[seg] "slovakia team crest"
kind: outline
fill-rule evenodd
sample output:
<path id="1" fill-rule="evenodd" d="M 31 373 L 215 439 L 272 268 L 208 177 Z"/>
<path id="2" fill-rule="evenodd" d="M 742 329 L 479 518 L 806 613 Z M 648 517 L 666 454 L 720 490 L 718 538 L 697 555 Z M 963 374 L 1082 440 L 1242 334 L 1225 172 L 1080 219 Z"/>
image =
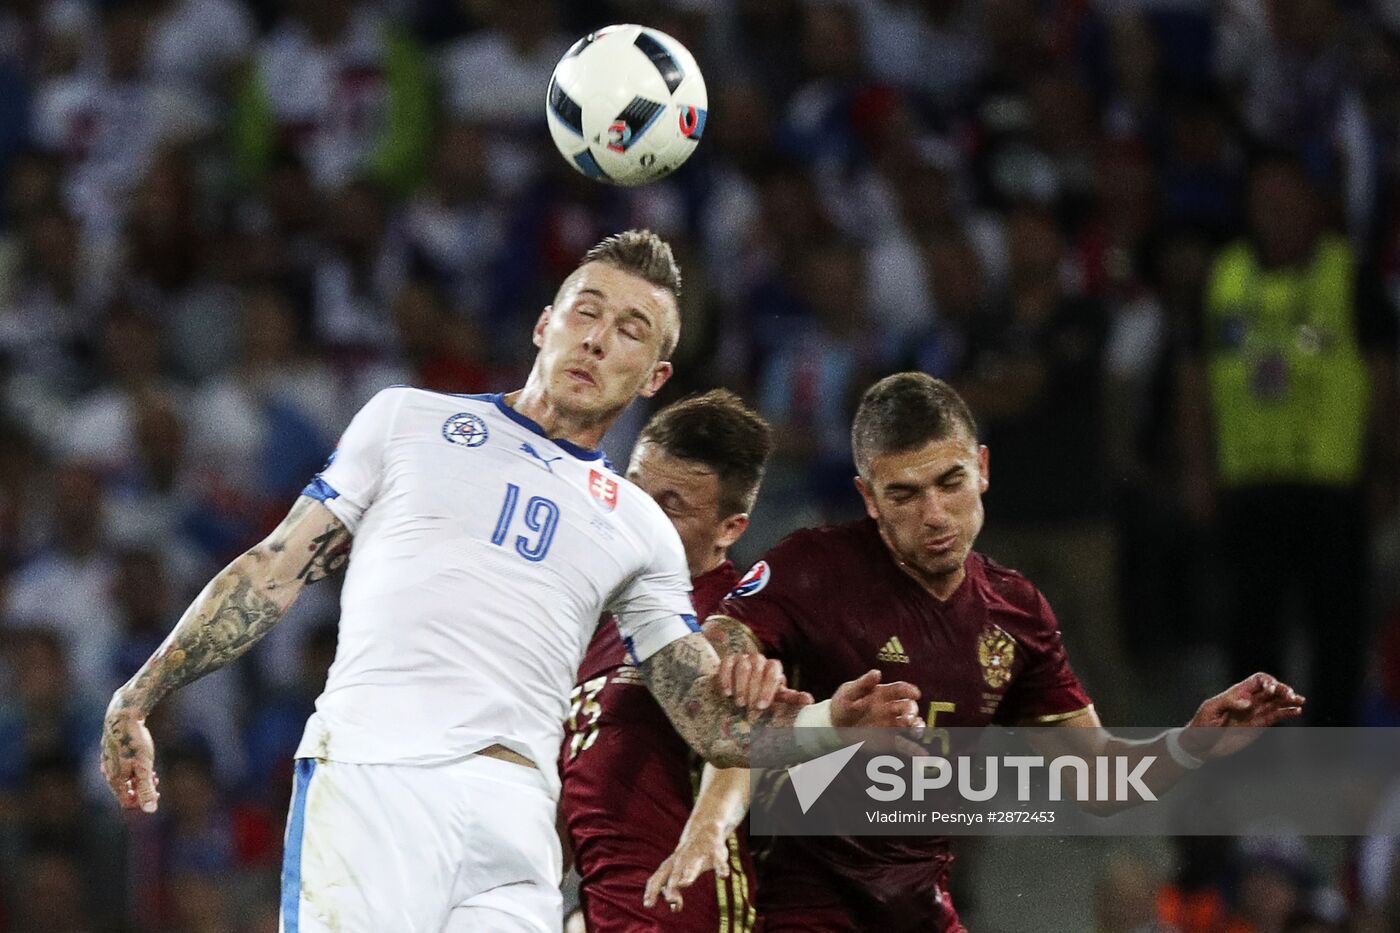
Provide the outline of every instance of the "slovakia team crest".
<path id="1" fill-rule="evenodd" d="M 747 597 L 760 592 L 767 584 L 771 576 L 770 566 L 765 562 L 761 560 L 754 565 L 749 570 L 732 590 L 727 594 L 726 599 Z"/>
<path id="2" fill-rule="evenodd" d="M 479 416 L 466 412 L 456 414 L 447 419 L 442 428 L 443 437 L 451 443 L 471 447 L 478 447 L 485 443 L 489 434 L 487 426 Z"/>
<path id="3" fill-rule="evenodd" d="M 595 469 L 591 469 L 589 474 L 588 487 L 589 494 L 597 505 L 605 511 L 612 512 L 617 506 L 619 485 L 617 480 L 609 477 Z"/>

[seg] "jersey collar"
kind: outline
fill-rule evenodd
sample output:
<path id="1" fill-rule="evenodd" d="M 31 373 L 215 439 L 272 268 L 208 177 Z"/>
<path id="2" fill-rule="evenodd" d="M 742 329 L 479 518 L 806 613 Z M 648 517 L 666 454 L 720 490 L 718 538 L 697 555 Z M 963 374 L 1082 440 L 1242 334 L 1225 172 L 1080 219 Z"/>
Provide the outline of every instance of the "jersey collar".
<path id="1" fill-rule="evenodd" d="M 490 393 L 488 394 L 467 396 L 492 402 L 507 417 L 521 426 L 556 445 L 565 452 L 578 459 L 588 461 L 605 461 L 605 454 L 603 450 L 586 448 L 564 439 L 551 437 L 537 422 L 507 404 L 504 399 L 505 393 Z"/>

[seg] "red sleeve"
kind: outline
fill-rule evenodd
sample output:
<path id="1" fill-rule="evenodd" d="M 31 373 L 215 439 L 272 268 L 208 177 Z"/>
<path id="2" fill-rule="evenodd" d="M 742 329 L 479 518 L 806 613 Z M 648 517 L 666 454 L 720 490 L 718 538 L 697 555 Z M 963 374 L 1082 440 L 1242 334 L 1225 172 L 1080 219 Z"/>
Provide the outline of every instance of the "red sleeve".
<path id="1" fill-rule="evenodd" d="M 792 650 L 798 639 L 798 626 L 796 619 L 800 617 L 794 598 L 797 581 L 792 573 L 791 561 L 785 561 L 780 545 L 747 571 L 718 607 L 716 613 L 738 620 L 748 627 L 760 644 L 764 654 L 781 658 Z M 785 564 L 789 574 L 784 574 Z"/>
<path id="2" fill-rule="evenodd" d="M 1092 706 L 1092 702 L 1070 666 L 1056 617 L 1044 596 L 1036 592 L 1038 618 L 1026 633 L 1019 633 L 1017 649 L 1025 653 L 1025 663 L 1014 678 L 997 710 L 995 721 L 1002 725 L 1025 724 L 1049 724 L 1067 718 Z"/>

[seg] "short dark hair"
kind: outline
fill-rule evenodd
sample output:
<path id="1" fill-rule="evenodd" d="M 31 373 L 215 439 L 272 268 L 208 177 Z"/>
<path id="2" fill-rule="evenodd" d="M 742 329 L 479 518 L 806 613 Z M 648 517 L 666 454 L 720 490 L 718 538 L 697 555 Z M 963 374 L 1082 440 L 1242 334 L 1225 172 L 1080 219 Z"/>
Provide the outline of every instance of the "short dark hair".
<path id="1" fill-rule="evenodd" d="M 588 250 L 579 266 L 594 262 L 602 263 L 637 276 L 658 287 L 668 289 L 678 301 L 681 291 L 681 273 L 669 244 L 653 231 L 632 229 L 607 237 Z M 663 343 L 662 356 L 667 358 L 674 351 L 678 333 L 668 333 Z"/>
<path id="2" fill-rule="evenodd" d="M 881 454 L 911 450 L 933 441 L 948 439 L 961 429 L 974 442 L 977 437 L 976 424 L 970 409 L 954 389 L 945 382 L 922 372 L 903 372 L 886 377 L 877 382 L 864 393 L 852 424 L 851 441 L 856 467 L 861 476 L 866 476 L 871 461 Z"/>
<path id="3" fill-rule="evenodd" d="M 720 485 L 720 507 L 723 515 L 752 511 L 772 446 L 771 432 L 768 423 L 736 394 L 726 389 L 715 389 L 677 401 L 656 413 L 643 429 L 638 442 L 655 444 L 671 456 L 701 464 L 717 473 Z"/>
<path id="4" fill-rule="evenodd" d="M 681 290 L 681 274 L 670 246 L 660 236 L 649 230 L 628 230 L 605 238 L 588 250 L 581 263 L 600 262 L 634 274 L 659 287 L 666 288 L 679 298 Z"/>

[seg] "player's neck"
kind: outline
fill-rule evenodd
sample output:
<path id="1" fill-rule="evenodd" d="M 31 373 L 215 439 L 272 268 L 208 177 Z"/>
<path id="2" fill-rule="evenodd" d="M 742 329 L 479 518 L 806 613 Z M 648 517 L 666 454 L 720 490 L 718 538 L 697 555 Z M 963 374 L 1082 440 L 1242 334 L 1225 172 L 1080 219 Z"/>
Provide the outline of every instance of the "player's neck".
<path id="1" fill-rule="evenodd" d="M 712 554 L 708 555 L 694 566 L 690 567 L 692 579 L 697 579 L 719 568 L 727 559 L 727 550 L 719 549 Z"/>
<path id="2" fill-rule="evenodd" d="M 532 378 L 522 389 L 504 395 L 504 403 L 532 420 L 552 439 L 562 439 L 581 447 L 592 450 L 598 448 L 606 432 L 616 419 L 618 412 L 601 419 L 593 415 L 584 417 L 555 405 L 544 388 L 535 383 Z"/>

